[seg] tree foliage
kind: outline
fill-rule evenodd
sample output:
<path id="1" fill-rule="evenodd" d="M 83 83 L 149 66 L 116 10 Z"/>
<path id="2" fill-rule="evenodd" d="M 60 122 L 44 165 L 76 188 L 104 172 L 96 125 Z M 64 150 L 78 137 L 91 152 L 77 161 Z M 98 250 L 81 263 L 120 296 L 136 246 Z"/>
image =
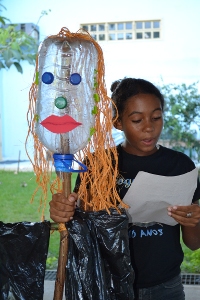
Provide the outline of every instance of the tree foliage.
<path id="1" fill-rule="evenodd" d="M 5 25 L 6 22 L 11 21 L 9 19 L 0 15 L 0 24 L 1 24 Z M 2 7 L 4 9 L 6 9 L 5 6 L 3 6 L 0 2 L 0 12 L 2 11 Z M 1 0 L 0 1 L 1 3 Z"/>
<path id="2" fill-rule="evenodd" d="M 197 138 L 197 125 L 199 128 L 200 122 L 200 95 L 198 91 L 197 82 L 189 85 L 184 84 L 176 85 L 174 84 L 164 85 L 161 87 L 161 91 L 165 98 L 164 130 L 160 138 L 168 141 L 172 148 L 180 151 L 185 152 L 194 160 L 200 160 L 200 142 Z"/>
<path id="3" fill-rule="evenodd" d="M 32 66 L 35 62 L 38 45 L 34 38 L 33 38 L 24 32 L 15 30 L 15 26 L 11 25 L 4 29 L 0 27 L 0 69 L 5 68 L 5 69 L 9 69 L 12 65 L 16 65 L 15 66 L 20 73 L 22 73 L 22 70 L 21 61 L 28 61 Z"/>
<path id="4" fill-rule="evenodd" d="M 181 266 L 181 271 L 184 273 L 195 273 L 199 274 L 200 272 L 200 249 L 193 251 L 186 247 L 182 240 L 181 239 L 181 243 L 184 254 L 184 258 L 183 262 Z"/>
<path id="5" fill-rule="evenodd" d="M 13 64 L 16 67 L 17 71 L 21 73 L 23 72 L 21 64 L 22 61 L 27 61 L 31 64 L 35 64 L 36 55 L 38 47 L 38 42 L 32 37 L 26 33 L 20 30 L 15 30 L 16 25 L 10 25 L 7 27 L 4 26 L 8 19 L 2 16 L 1 17 L 2 8 L 5 9 L 5 8 L 0 2 L 0 69 L 4 69 L 8 70 Z"/>

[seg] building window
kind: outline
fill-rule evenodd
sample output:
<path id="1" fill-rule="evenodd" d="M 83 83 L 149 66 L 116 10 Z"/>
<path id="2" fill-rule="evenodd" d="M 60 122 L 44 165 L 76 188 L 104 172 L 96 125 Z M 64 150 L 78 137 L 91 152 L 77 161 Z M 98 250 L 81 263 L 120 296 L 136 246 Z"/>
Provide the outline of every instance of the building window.
<path id="1" fill-rule="evenodd" d="M 91 34 L 92 38 L 95 40 L 97 40 L 97 35 L 95 34 Z"/>
<path id="2" fill-rule="evenodd" d="M 160 28 L 160 22 L 158 21 L 154 21 L 153 24 L 153 28 Z"/>
<path id="3" fill-rule="evenodd" d="M 151 28 L 151 22 L 149 21 L 144 23 L 145 27 L 145 29 L 147 29 Z"/>
<path id="4" fill-rule="evenodd" d="M 115 24 L 114 23 L 110 23 L 108 26 L 110 31 L 116 30 L 115 29 Z"/>
<path id="5" fill-rule="evenodd" d="M 151 38 L 151 32 L 145 32 L 144 34 L 144 38 L 147 39 Z"/>
<path id="6" fill-rule="evenodd" d="M 123 40 L 124 38 L 124 34 L 122 33 L 118 33 L 117 36 L 118 41 L 119 40 Z"/>
<path id="7" fill-rule="evenodd" d="M 96 31 L 96 27 L 98 26 L 94 25 L 91 25 L 91 29 L 89 30 L 94 31 Z"/>
<path id="8" fill-rule="evenodd" d="M 142 29 L 143 27 L 143 22 L 136 22 L 136 29 Z"/>
<path id="9" fill-rule="evenodd" d="M 154 32 L 153 35 L 154 38 L 160 38 L 160 32 Z"/>
<path id="10" fill-rule="evenodd" d="M 143 21 L 133 21 L 117 22 L 113 22 L 94 24 L 82 24 L 81 27 L 85 30 L 89 32 L 93 38 L 97 41 L 112 41 L 119 40 L 117 41 L 124 40 L 136 40 L 147 39 L 145 40 L 159 39 L 161 35 L 161 20 L 145 20 Z"/>
<path id="11" fill-rule="evenodd" d="M 21 31 L 25 32 L 26 26 L 26 24 L 21 24 L 20 27 L 21 27 Z"/>
<path id="12" fill-rule="evenodd" d="M 105 24 L 100 24 L 98 25 L 99 27 L 99 31 L 105 31 Z"/>
<path id="13" fill-rule="evenodd" d="M 132 39 L 132 33 L 126 33 L 126 39 Z"/>
<path id="14" fill-rule="evenodd" d="M 109 40 L 115 40 L 115 34 L 109 34 Z"/>
<path id="15" fill-rule="evenodd" d="M 87 25 L 83 25 L 82 28 L 87 31 L 89 30 L 89 26 Z"/>
<path id="16" fill-rule="evenodd" d="M 117 29 L 120 30 L 124 30 L 124 23 L 117 23 Z"/>
<path id="17" fill-rule="evenodd" d="M 136 39 L 155 39 L 160 38 L 160 21 L 158 20 L 154 20 L 156 21 L 136 21 L 135 24 L 135 33 Z"/>
<path id="18" fill-rule="evenodd" d="M 143 33 L 136 33 L 136 39 L 142 39 L 143 37 Z"/>
<path id="19" fill-rule="evenodd" d="M 125 28 L 129 30 L 132 29 L 132 22 L 126 22 L 125 24 L 127 24 L 125 26 L 127 27 Z"/>
<path id="20" fill-rule="evenodd" d="M 101 41 L 105 40 L 105 34 L 99 34 L 99 40 Z"/>

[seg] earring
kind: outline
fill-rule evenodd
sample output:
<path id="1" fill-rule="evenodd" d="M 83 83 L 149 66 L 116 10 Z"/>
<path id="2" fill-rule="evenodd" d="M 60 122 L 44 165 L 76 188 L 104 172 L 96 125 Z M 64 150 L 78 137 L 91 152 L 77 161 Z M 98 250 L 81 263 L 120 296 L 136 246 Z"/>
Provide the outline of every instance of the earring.
<path id="1" fill-rule="evenodd" d="M 159 150 L 160 146 L 161 145 L 157 144 L 156 145 L 157 150 Z"/>

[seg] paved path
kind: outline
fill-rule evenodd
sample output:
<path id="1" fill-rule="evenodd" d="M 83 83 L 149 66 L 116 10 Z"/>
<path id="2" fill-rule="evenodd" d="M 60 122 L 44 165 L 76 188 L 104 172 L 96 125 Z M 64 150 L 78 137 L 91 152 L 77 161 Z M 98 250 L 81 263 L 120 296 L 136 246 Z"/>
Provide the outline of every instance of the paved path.
<path id="1" fill-rule="evenodd" d="M 185 290 L 186 300 L 200 300 L 200 285 L 184 285 Z"/>
<path id="2" fill-rule="evenodd" d="M 10 160 L 8 161 L 0 161 L 0 170 L 11 171 L 18 173 L 19 172 L 26 172 L 33 171 L 33 167 L 32 163 L 28 160 L 19 161 L 19 162 L 14 160 L 10 161 Z M 52 166 L 52 171 L 54 170 L 54 166 Z"/>
<path id="3" fill-rule="evenodd" d="M 200 300 L 200 285 L 184 285 L 185 292 L 186 296 L 186 300 Z M 55 283 L 54 281 L 45 280 L 44 285 L 44 295 L 43 300 L 53 300 L 54 291 L 54 287 Z M 72 299 L 67 299 L 70 300 L 74 300 Z M 65 300 L 64 296 L 63 299 L 64 300 Z"/>
<path id="4" fill-rule="evenodd" d="M 13 161 L 0 161 L 0 170 L 11 171 L 18 172 L 29 171 L 33 171 L 33 167 L 30 161 L 29 160 L 19 161 L 20 162 L 16 161 L 12 160 Z"/>
<path id="5" fill-rule="evenodd" d="M 44 295 L 43 300 L 53 300 L 54 292 L 55 282 L 53 281 L 45 280 L 44 283 Z M 65 300 L 64 296 L 63 295 L 63 300 Z M 71 298 L 70 300 L 72 300 Z"/>

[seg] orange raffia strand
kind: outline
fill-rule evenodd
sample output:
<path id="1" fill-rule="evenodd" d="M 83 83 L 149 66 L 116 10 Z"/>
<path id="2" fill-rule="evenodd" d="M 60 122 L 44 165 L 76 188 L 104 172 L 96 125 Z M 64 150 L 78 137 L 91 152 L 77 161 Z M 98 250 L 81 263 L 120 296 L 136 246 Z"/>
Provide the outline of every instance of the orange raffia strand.
<path id="1" fill-rule="evenodd" d="M 29 92 L 29 105 L 27 115 L 28 127 L 28 131 L 25 143 L 26 152 L 33 166 L 33 169 L 36 176 L 36 180 L 37 186 L 31 198 L 32 203 L 38 191 L 42 188 L 42 194 L 41 192 L 39 211 L 42 206 L 42 221 L 44 218 L 44 211 L 46 206 L 46 202 L 48 189 L 48 184 L 50 180 L 49 165 L 49 161 L 47 158 L 47 151 L 40 141 L 38 137 L 35 132 L 35 121 L 36 123 L 35 107 L 36 103 L 38 86 L 35 82 L 36 78 L 36 74 L 38 70 L 38 57 L 36 60 L 36 65 L 34 77 L 34 82 L 33 82 Z M 34 144 L 34 159 L 32 160 L 29 154 L 28 149 L 28 143 L 32 136 Z"/>
<path id="2" fill-rule="evenodd" d="M 60 37 L 61 40 L 67 38 L 71 39 L 72 41 L 77 39 L 90 41 L 95 47 L 98 53 L 98 63 L 96 75 L 96 85 L 94 88 L 94 94 L 97 93 L 99 95 L 100 101 L 94 104 L 98 107 L 97 113 L 95 116 L 95 132 L 88 143 L 86 147 L 75 155 L 78 160 L 84 162 L 87 157 L 88 167 L 88 172 L 80 173 L 81 179 L 81 183 L 79 189 L 79 197 L 82 201 L 86 210 L 89 208 L 94 211 L 105 210 L 109 213 L 109 208 L 114 208 L 118 209 L 119 204 L 122 207 L 127 208 L 128 206 L 121 201 L 116 189 L 116 183 L 118 172 L 118 155 L 112 136 L 112 128 L 113 124 L 112 117 L 112 101 L 107 95 L 104 76 L 105 72 L 104 62 L 102 49 L 96 41 L 91 37 L 89 33 L 81 29 L 75 33 L 71 33 L 67 28 L 63 27 L 57 35 L 50 36 L 49 38 L 55 38 Z M 26 146 L 30 135 L 33 135 L 35 152 L 34 159 L 32 162 L 38 186 L 32 198 L 32 200 L 41 187 L 43 194 L 43 198 L 41 198 L 41 204 L 46 205 L 47 189 L 50 180 L 49 169 L 49 160 L 47 160 L 47 151 L 46 149 L 39 140 L 34 130 L 34 125 L 36 121 L 35 114 L 34 114 L 37 95 L 37 84 L 35 83 L 36 73 L 38 70 L 38 60 L 37 58 L 34 80 L 29 93 L 29 107 L 27 115 L 29 128 L 26 142 Z M 60 192 L 61 190 L 61 184 L 58 178 L 56 178 L 50 187 L 51 193 Z M 86 188 L 89 186 L 89 190 Z"/>

